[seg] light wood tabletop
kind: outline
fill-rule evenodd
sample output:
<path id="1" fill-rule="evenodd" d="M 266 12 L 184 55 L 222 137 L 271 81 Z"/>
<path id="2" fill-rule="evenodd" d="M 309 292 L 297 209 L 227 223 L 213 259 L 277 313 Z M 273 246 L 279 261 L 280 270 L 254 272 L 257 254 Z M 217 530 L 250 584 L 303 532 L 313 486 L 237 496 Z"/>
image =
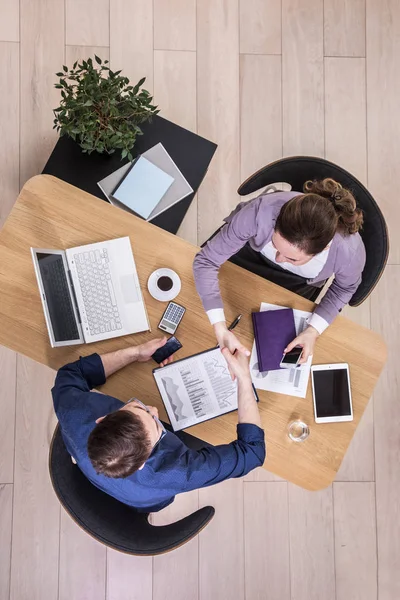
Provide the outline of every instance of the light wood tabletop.
<path id="1" fill-rule="evenodd" d="M 179 338 L 184 347 L 176 356 L 182 358 L 215 345 L 215 339 L 194 286 L 192 263 L 198 248 L 183 240 L 53 177 L 38 175 L 26 183 L 0 234 L 0 343 L 54 369 L 91 352 L 103 353 L 149 340 L 160 333 L 157 326 L 166 305 L 153 299 L 147 291 L 147 279 L 154 270 L 161 267 L 170 267 L 180 274 L 183 287 L 176 301 L 186 307 L 187 311 L 179 328 Z M 30 252 L 30 246 L 60 249 L 126 236 L 130 238 L 152 331 L 94 344 L 53 349 L 50 346 Z M 317 341 L 313 364 L 347 362 L 350 367 L 354 420 L 347 423 L 315 424 L 310 384 L 305 399 L 259 391 L 259 406 L 267 442 L 267 457 L 263 468 L 308 490 L 316 490 L 326 487 L 333 481 L 371 395 L 386 359 L 386 346 L 379 335 L 340 316 Z M 230 263 L 226 263 L 220 270 L 221 289 L 228 322 L 240 313 L 244 315 L 235 333 L 250 349 L 253 342 L 251 312 L 259 310 L 261 301 L 311 311 L 313 303 Z M 102 390 L 125 401 L 135 395 L 145 402 L 159 407 L 161 418 L 168 420 L 152 376 L 153 363 L 133 364 L 109 378 Z M 236 437 L 237 412 L 189 428 L 190 433 L 212 444 L 228 443 Z M 303 443 L 297 444 L 288 440 L 287 429 L 289 422 L 298 417 L 310 425 L 310 437 Z"/>

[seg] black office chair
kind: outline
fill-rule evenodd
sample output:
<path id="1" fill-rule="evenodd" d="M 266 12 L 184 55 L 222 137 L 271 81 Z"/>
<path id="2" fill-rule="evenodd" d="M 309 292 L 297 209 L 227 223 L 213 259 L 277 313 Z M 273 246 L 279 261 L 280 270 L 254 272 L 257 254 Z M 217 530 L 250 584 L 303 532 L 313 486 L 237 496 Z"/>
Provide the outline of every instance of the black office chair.
<path id="1" fill-rule="evenodd" d="M 238 193 L 242 196 L 247 195 L 276 182 L 285 182 L 290 184 L 293 190 L 302 192 L 305 181 L 330 177 L 334 179 L 353 192 L 359 207 L 364 211 L 364 226 L 360 233 L 366 249 L 366 264 L 362 276 L 362 280 L 359 287 L 349 302 L 350 306 L 357 306 L 364 302 L 376 285 L 384 270 L 388 258 L 389 248 L 388 230 L 382 212 L 373 197 L 360 181 L 344 169 L 333 163 L 318 157 L 296 156 L 278 160 L 262 168 L 248 178 L 238 189 Z"/>
<path id="2" fill-rule="evenodd" d="M 77 524 L 90 535 L 107 546 L 128 554 L 150 556 L 168 552 L 186 543 L 201 531 L 213 518 L 215 511 L 213 507 L 207 505 L 177 522 L 164 526 L 153 526 L 148 521 L 148 513 L 139 513 L 133 508 L 120 502 L 93 486 L 73 462 L 65 447 L 59 426 L 57 426 L 52 439 L 49 456 L 49 471 L 54 490 L 62 506 Z"/>

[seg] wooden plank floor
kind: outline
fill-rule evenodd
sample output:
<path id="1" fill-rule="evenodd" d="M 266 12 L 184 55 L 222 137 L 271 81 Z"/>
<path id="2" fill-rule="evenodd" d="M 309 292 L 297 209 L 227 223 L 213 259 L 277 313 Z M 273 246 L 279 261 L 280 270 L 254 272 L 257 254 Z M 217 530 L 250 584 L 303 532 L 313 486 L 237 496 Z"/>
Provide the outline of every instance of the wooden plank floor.
<path id="1" fill-rule="evenodd" d="M 195 539 L 174 553 L 152 559 L 129 557 L 105 548 L 82 533 L 60 508 L 47 476 L 47 454 L 54 423 L 50 392 L 54 374 L 48 369 L 0 347 L 0 600 L 317 600 L 398 600 L 400 596 L 400 428 L 398 360 L 400 349 L 400 321 L 394 300 L 400 292 L 400 208 L 395 189 L 400 149 L 398 100 L 400 89 L 400 3 L 394 0 L 194 0 L 0 0 L 0 226 L 4 222 L 21 186 L 31 176 L 40 172 L 55 142 L 51 111 L 58 103 L 53 74 L 65 63 L 97 54 L 135 80 L 146 75 L 148 89 L 154 93 L 162 115 L 217 142 L 219 146 L 208 173 L 179 233 L 188 240 L 200 243 L 221 224 L 221 220 L 238 201 L 235 191 L 241 180 L 267 162 L 292 153 L 323 155 L 354 172 L 371 190 L 387 216 L 392 239 L 389 266 L 371 298 L 358 309 L 346 309 L 347 316 L 383 334 L 389 347 L 389 361 L 333 486 L 318 493 L 306 492 L 260 469 L 245 478 L 179 497 L 172 507 L 153 517 L 156 524 L 170 522 L 209 502 L 217 508 L 214 521 Z"/>

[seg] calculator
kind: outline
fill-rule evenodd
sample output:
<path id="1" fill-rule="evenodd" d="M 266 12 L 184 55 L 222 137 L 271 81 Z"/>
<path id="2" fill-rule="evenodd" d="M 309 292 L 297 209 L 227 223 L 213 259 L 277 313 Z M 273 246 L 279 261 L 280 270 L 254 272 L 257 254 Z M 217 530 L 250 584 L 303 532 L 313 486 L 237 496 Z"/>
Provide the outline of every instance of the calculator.
<path id="1" fill-rule="evenodd" d="M 174 334 L 186 310 L 185 308 L 173 302 L 170 302 L 167 307 L 164 313 L 158 326 L 158 328 L 170 334 Z"/>

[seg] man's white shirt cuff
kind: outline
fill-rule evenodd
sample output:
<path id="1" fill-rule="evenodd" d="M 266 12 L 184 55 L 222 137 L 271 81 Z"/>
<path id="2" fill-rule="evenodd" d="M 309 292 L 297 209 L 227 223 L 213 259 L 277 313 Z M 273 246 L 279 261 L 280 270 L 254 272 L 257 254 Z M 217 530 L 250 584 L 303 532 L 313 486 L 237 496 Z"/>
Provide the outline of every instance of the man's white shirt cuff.
<path id="1" fill-rule="evenodd" d="M 309 319 L 308 324 L 312 326 L 321 334 L 325 331 L 328 326 L 329 328 L 329 323 L 324 319 L 322 317 L 315 313 L 313 313 Z"/>
<path id="2" fill-rule="evenodd" d="M 214 309 L 209 309 L 206 313 L 210 321 L 211 325 L 213 325 L 218 322 L 222 322 L 225 321 L 225 316 L 223 308 L 218 308 Z"/>

